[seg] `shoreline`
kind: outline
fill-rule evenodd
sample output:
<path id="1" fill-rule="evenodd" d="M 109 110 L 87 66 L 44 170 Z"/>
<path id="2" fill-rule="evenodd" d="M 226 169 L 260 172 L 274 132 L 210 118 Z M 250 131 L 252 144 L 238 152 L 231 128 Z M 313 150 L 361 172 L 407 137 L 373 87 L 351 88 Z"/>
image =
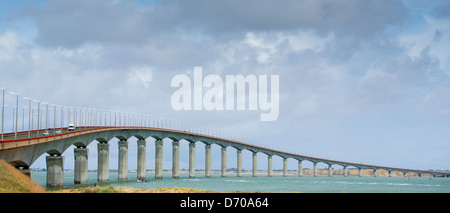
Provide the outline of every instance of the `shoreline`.
<path id="1" fill-rule="evenodd" d="M 192 188 L 180 187 L 171 187 L 149 188 L 141 188 L 123 187 L 105 186 L 101 186 L 95 185 L 97 186 L 90 186 L 78 188 L 62 189 L 52 190 L 48 190 L 48 192 L 53 193 L 231 193 L 229 192 L 225 192 L 205 190 L 196 189 Z"/>

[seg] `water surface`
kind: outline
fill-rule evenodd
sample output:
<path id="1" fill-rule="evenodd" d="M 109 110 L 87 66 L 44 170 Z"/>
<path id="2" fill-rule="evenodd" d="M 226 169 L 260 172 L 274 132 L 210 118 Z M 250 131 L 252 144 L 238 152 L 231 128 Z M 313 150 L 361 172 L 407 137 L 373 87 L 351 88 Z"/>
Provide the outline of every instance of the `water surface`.
<path id="1" fill-rule="evenodd" d="M 172 178 L 170 173 L 163 173 L 163 179 L 154 179 L 155 175 L 154 172 L 147 172 L 147 182 L 141 183 L 136 181 L 136 173 L 130 172 L 128 181 L 117 181 L 117 172 L 110 171 L 109 176 L 109 182 L 105 183 L 97 183 L 97 172 L 88 172 L 88 184 L 80 185 L 74 185 L 74 179 L 73 172 L 69 171 L 64 171 L 64 188 L 84 187 L 96 184 L 103 186 L 142 188 L 179 187 L 183 187 L 215 191 L 233 192 L 237 191 L 256 192 L 285 192 L 328 193 L 339 193 L 343 192 L 356 193 L 450 193 L 450 178 L 410 177 L 386 177 L 380 176 L 376 177 L 368 176 L 361 177 L 355 176 L 349 176 L 345 177 L 336 175 L 331 177 L 325 176 L 317 176 L 319 177 L 307 176 L 299 177 L 295 175 L 285 177 L 276 174 L 272 177 L 268 177 L 262 174 L 257 177 L 252 177 L 251 174 L 244 174 L 243 177 L 238 177 L 234 174 L 228 174 L 227 177 L 220 177 L 220 173 L 213 173 L 211 178 L 205 178 L 203 173 L 197 173 L 195 178 L 189 178 L 187 173 L 180 173 L 180 178 L 176 179 Z M 46 183 L 46 172 L 38 171 L 33 172 L 33 180 L 44 187 Z"/>

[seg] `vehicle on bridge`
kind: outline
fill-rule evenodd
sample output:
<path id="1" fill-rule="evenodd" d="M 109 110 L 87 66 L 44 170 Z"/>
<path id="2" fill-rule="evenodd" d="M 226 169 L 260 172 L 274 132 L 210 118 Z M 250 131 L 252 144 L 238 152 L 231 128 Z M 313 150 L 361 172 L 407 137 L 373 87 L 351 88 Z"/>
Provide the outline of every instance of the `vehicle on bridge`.
<path id="1" fill-rule="evenodd" d="M 68 127 L 68 131 L 74 131 L 75 129 L 75 124 L 69 124 Z"/>
<path id="2" fill-rule="evenodd" d="M 50 130 L 45 130 L 43 134 L 45 136 L 51 135 L 50 134 Z"/>

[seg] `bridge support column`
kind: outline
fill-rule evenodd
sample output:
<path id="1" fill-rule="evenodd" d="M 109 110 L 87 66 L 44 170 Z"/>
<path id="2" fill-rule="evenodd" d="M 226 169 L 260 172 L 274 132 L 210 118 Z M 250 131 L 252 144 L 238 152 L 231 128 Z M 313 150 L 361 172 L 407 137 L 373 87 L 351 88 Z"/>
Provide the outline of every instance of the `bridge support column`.
<path id="1" fill-rule="evenodd" d="M 346 177 L 347 177 L 348 171 L 347 170 L 347 166 L 344 166 L 343 169 L 343 176 Z"/>
<path id="2" fill-rule="evenodd" d="M 301 177 L 303 176 L 303 169 L 302 162 L 300 159 L 298 162 L 298 176 Z"/>
<path id="3" fill-rule="evenodd" d="M 211 177 L 211 146 L 212 145 L 209 144 L 205 145 L 205 177 Z"/>
<path id="4" fill-rule="evenodd" d="M 237 177 L 242 177 L 242 150 L 239 150 L 238 148 L 237 153 Z"/>
<path id="5" fill-rule="evenodd" d="M 47 156 L 46 158 L 47 172 L 47 181 L 46 186 L 54 188 L 63 186 L 64 165 L 64 157 L 59 155 L 55 156 Z"/>
<path id="6" fill-rule="evenodd" d="M 252 167 L 253 167 L 252 171 L 252 175 L 253 177 L 257 177 L 257 154 L 255 151 L 252 155 L 253 160 Z"/>
<path id="7" fill-rule="evenodd" d="M 146 177 L 146 141 L 145 139 L 143 140 L 138 140 L 137 142 L 138 150 L 137 169 L 137 179 L 140 180 L 145 179 Z"/>
<path id="8" fill-rule="evenodd" d="M 221 177 L 226 177 L 227 163 L 227 158 L 226 153 L 227 155 L 227 151 L 226 147 L 222 147 L 221 150 Z"/>
<path id="9" fill-rule="evenodd" d="M 392 171 L 388 171 L 388 176 L 391 177 L 392 177 Z"/>
<path id="10" fill-rule="evenodd" d="M 162 174 L 163 152 L 163 141 L 159 139 L 155 141 L 155 179 L 162 179 Z"/>
<path id="11" fill-rule="evenodd" d="M 317 162 L 313 162 L 313 176 L 316 177 L 317 175 Z"/>
<path id="12" fill-rule="evenodd" d="M 195 143 L 193 142 L 192 141 L 189 145 L 189 177 L 191 178 L 195 178 Z"/>
<path id="13" fill-rule="evenodd" d="M 97 144 L 98 152 L 98 177 L 97 181 L 100 182 L 108 182 L 109 168 L 109 146 L 111 146 L 107 143 L 99 143 Z"/>
<path id="14" fill-rule="evenodd" d="M 272 168 L 272 156 L 270 155 L 268 155 L 268 177 L 272 177 L 273 173 Z"/>
<path id="15" fill-rule="evenodd" d="M 179 178 L 179 141 L 173 141 L 172 144 L 173 149 L 173 153 L 172 158 L 173 156 L 172 163 L 172 178 Z"/>
<path id="16" fill-rule="evenodd" d="M 373 176 L 376 177 L 377 177 L 377 169 L 373 169 Z"/>
<path id="17" fill-rule="evenodd" d="M 359 177 L 362 177 L 362 169 L 360 168 L 358 168 L 358 171 Z"/>
<path id="18" fill-rule="evenodd" d="M 124 140 L 125 141 L 120 141 L 118 142 L 119 150 L 118 169 L 118 180 L 128 180 L 128 141 Z"/>
<path id="19" fill-rule="evenodd" d="M 88 175 L 88 152 L 89 150 L 85 147 L 76 147 L 78 148 L 74 148 L 74 159 L 75 163 L 74 168 L 74 184 L 85 184 L 87 183 Z"/>
<path id="20" fill-rule="evenodd" d="M 287 177 L 287 158 L 283 158 L 283 177 Z"/>
<path id="21" fill-rule="evenodd" d="M 331 177 L 333 176 L 332 171 L 333 173 L 333 169 L 331 164 L 329 164 L 328 169 L 328 176 Z"/>

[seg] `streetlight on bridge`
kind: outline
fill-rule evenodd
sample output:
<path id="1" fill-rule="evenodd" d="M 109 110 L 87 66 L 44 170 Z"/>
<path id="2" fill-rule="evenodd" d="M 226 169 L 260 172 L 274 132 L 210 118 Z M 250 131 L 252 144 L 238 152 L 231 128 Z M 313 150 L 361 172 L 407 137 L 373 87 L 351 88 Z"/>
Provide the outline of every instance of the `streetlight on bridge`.
<path id="1" fill-rule="evenodd" d="M 40 100 L 33 100 L 33 102 L 37 102 L 38 104 L 37 120 L 37 135 L 36 135 L 39 141 L 39 136 L 40 120 Z"/>
<path id="2" fill-rule="evenodd" d="M 53 127 L 53 131 L 54 139 L 56 134 L 56 129 L 57 115 L 56 110 L 57 112 L 57 105 L 55 104 L 49 104 L 54 107 L 54 118 Z"/>
<path id="3" fill-rule="evenodd" d="M 4 104 L 5 100 L 5 89 L 3 86 L 2 91 L 3 95 L 1 96 L 3 96 L 2 100 L 3 98 L 2 107 L 2 120 L 1 135 L 1 143 L 3 144 L 4 128 L 4 112 L 5 102 Z"/>
<path id="4" fill-rule="evenodd" d="M 48 126 L 48 103 L 44 102 L 41 103 L 46 104 L 46 125 L 44 133 L 45 133 L 46 130 L 47 132 Z"/>
<path id="5" fill-rule="evenodd" d="M 24 99 L 29 101 L 29 117 L 28 121 L 29 119 L 28 132 L 28 139 L 30 139 L 31 124 L 32 114 L 32 109 L 31 104 L 32 98 L 26 97 L 24 97 Z"/>
<path id="6" fill-rule="evenodd" d="M 17 132 L 18 124 L 17 126 L 18 122 L 18 110 L 19 106 L 18 108 L 19 93 L 10 92 L 10 94 L 16 95 L 17 99 L 16 97 L 16 115 L 15 130 L 15 142 L 17 142 Z"/>
<path id="7" fill-rule="evenodd" d="M 60 127 L 61 137 L 62 137 L 63 120 L 64 120 L 63 116 L 64 116 L 63 110 L 63 106 L 59 105 L 56 106 L 59 107 L 61 111 L 61 118 L 60 119 L 61 123 Z"/>

